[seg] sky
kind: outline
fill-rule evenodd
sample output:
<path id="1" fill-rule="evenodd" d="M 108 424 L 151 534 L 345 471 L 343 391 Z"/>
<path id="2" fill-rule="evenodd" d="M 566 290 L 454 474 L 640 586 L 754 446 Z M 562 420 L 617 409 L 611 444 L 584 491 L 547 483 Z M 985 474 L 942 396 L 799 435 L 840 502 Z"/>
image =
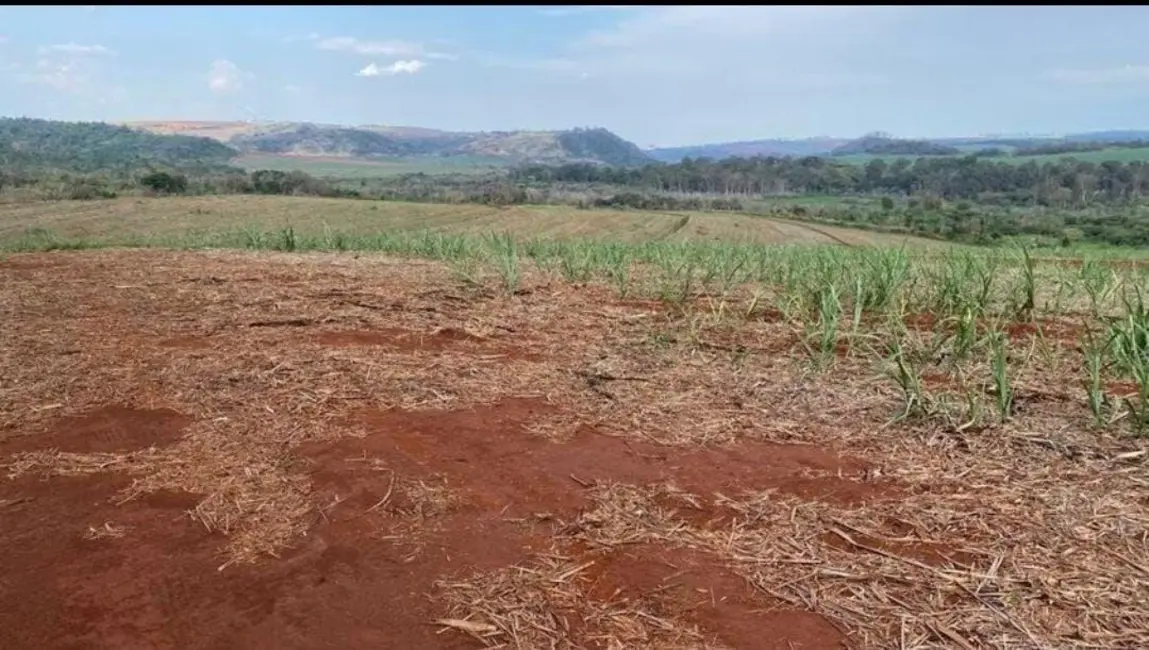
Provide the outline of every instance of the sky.
<path id="1" fill-rule="evenodd" d="M 285 121 L 412 126 L 464 131 L 604 127 L 642 146 L 671 146 L 768 138 L 849 137 L 880 130 L 902 137 L 1043 134 L 1149 127 L 1149 6 L 1058 7 L 642 6 L 555 6 L 500 7 L 294 6 L 84 6 L 0 7 L 0 115 L 94 121 L 161 119 Z"/>

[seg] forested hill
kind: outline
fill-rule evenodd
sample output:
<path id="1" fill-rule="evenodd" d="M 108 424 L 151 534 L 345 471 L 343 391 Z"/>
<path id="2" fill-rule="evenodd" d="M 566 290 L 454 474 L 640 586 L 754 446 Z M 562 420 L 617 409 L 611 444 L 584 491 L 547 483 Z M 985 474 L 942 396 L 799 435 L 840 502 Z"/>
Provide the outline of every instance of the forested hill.
<path id="1" fill-rule="evenodd" d="M 535 162 L 556 163 L 580 161 L 621 166 L 642 165 L 652 160 L 634 144 L 605 129 L 599 128 L 558 131 L 521 131 L 478 133 L 462 133 L 426 130 L 403 130 L 384 127 L 347 127 L 306 124 L 287 124 L 232 136 L 226 142 L 242 151 L 286 155 L 352 157 L 356 158 L 424 156 L 476 156 L 513 162 Z"/>
<path id="2" fill-rule="evenodd" d="M 837 156 L 865 154 L 872 155 L 936 156 L 958 155 L 962 152 L 955 147 L 924 140 L 918 140 L 900 139 L 881 134 L 870 134 L 851 142 L 838 146 L 831 151 L 831 155 Z"/>
<path id="3" fill-rule="evenodd" d="M 26 118 L 0 118 L 0 167 L 9 170 L 53 169 L 80 172 L 135 169 L 150 167 L 165 167 L 175 169 L 209 169 L 225 167 L 237 152 L 233 149 L 212 139 L 178 135 L 159 135 L 103 123 L 75 123 Z"/>
<path id="4" fill-rule="evenodd" d="M 918 195 L 1002 203 L 1033 203 L 1083 207 L 1103 201 L 1124 201 L 1149 196 L 1149 163 L 1108 161 L 1099 164 L 1071 159 L 1019 164 L 1003 163 L 970 155 L 962 157 L 922 157 L 912 161 L 902 158 L 889 163 L 879 158 L 862 165 L 820 157 L 792 158 L 769 157 L 733 158 L 720 161 L 687 159 L 675 164 L 658 163 L 635 169 L 626 169 L 573 164 L 558 166 L 526 166 L 511 171 L 513 180 L 529 183 L 593 183 L 662 192 L 724 194 L 735 196 L 803 194 L 826 195 L 882 194 L 907 196 Z"/>

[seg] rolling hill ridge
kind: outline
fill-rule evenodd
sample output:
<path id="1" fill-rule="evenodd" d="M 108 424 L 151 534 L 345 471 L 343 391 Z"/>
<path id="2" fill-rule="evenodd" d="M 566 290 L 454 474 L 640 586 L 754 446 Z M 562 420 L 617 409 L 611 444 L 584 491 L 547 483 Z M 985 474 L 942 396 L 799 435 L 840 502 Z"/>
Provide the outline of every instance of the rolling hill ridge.
<path id="1" fill-rule="evenodd" d="M 238 152 L 294 156 L 358 158 L 437 157 L 468 156 L 502 160 L 508 163 L 551 163 L 584 162 L 626 166 L 649 163 L 653 160 L 635 145 L 602 128 L 576 129 L 561 131 L 453 132 L 415 127 L 397 127 L 377 125 L 347 126 L 306 123 L 284 123 L 262 124 L 239 122 L 129 122 L 124 125 L 140 131 L 164 135 L 192 135 L 214 139 L 231 147 Z"/>
<path id="2" fill-rule="evenodd" d="M 950 155 L 995 149 L 1006 151 L 1029 150 L 1078 151 L 1133 144 L 1149 140 L 1149 130 L 1112 130 L 1106 131 L 1068 134 L 1063 136 L 996 136 L 913 139 L 897 138 L 884 133 L 873 133 L 857 138 L 820 137 L 800 139 L 766 139 L 703 144 L 679 147 L 664 147 L 647 149 L 646 153 L 656 161 L 672 163 L 685 159 L 705 157 L 717 160 L 732 157 L 773 156 L 820 156 L 865 154 L 918 156 L 923 155 Z"/>

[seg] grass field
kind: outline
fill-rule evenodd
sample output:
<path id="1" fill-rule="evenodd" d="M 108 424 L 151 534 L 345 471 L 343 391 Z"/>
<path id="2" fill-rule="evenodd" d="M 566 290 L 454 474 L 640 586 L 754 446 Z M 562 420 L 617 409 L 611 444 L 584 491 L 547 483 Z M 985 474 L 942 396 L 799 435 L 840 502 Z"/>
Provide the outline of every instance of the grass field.
<path id="1" fill-rule="evenodd" d="M 166 198 L 130 198 L 93 202 L 45 202 L 8 205 L 0 216 L 0 248 L 16 247 L 31 234 L 34 241 L 47 236 L 98 243 L 163 243 L 174 246 L 241 245 L 255 231 L 271 235 L 290 226 L 304 248 L 322 247 L 322 239 L 337 236 L 352 240 L 391 236 L 395 233 L 427 230 L 450 234 L 472 234 L 496 231 L 510 233 L 522 238 L 561 239 L 597 239 L 635 243 L 651 241 L 677 242 L 697 241 L 781 244 L 826 243 L 898 245 L 906 241 L 938 247 L 938 242 L 829 226 L 819 226 L 763 217 L 697 212 L 660 213 L 622 210 L 581 210 L 564 206 L 519 206 L 503 208 L 470 204 L 456 205 L 270 196 L 170 197 Z"/>
<path id="2" fill-rule="evenodd" d="M 319 177 L 356 178 L 379 178 L 414 173 L 438 174 L 447 173 L 478 173 L 506 166 L 505 160 L 476 157 L 425 157 L 399 158 L 388 160 L 254 154 L 246 154 L 234 160 L 232 164 L 250 171 L 263 169 L 283 171 L 300 171 Z"/>
<path id="3" fill-rule="evenodd" d="M 550 207 L 496 208 L 264 197 L 225 197 L 9 205 L 0 222 L 0 311 L 0 576 L 0 648 L 135 647 L 174 648 L 632 648 L 640 650 L 842 648 L 997 648 L 1120 649 L 1149 647 L 1149 446 L 1149 266 L 1095 258 L 1037 261 L 1023 251 L 907 246 L 866 233 L 734 215 L 579 211 Z M 51 250 L 117 243 L 239 246 L 260 250 Z"/>

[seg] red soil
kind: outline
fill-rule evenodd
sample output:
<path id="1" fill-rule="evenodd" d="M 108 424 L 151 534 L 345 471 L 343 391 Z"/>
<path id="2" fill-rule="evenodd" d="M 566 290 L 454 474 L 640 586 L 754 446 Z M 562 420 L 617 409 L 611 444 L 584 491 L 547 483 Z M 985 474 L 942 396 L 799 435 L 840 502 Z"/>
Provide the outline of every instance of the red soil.
<path id="1" fill-rule="evenodd" d="M 754 648 L 764 650 L 832 650 L 849 647 L 840 631 L 817 614 L 790 610 L 764 608 L 764 601 L 747 581 L 709 556 L 689 549 L 667 549 L 644 544 L 625 546 L 591 556 L 596 562 L 588 568 L 586 575 L 593 583 L 589 596 L 600 601 L 640 601 L 653 606 L 653 615 L 678 618 L 694 623 L 707 633 L 708 639 L 733 648 Z"/>
<path id="2" fill-rule="evenodd" d="M 0 453 L 10 453 L 43 449 L 55 449 L 67 452 L 83 453 L 104 452 L 125 452 L 153 446 L 161 447 L 174 442 L 180 438 L 183 428 L 193 420 L 170 409 L 142 410 L 120 406 L 106 406 L 88 412 L 82 415 L 62 418 L 50 432 L 0 440 Z"/>
<path id="3" fill-rule="evenodd" d="M 475 648 L 477 641 L 458 633 L 439 634 L 430 622 L 443 614 L 428 597 L 437 580 L 526 561 L 548 547 L 551 519 L 571 521 L 586 503 L 583 483 L 612 480 L 640 484 L 668 480 L 706 500 L 719 491 L 734 497 L 740 489 L 774 488 L 796 496 L 853 504 L 898 494 L 892 486 L 862 480 L 865 463 L 811 447 L 747 442 L 730 448 L 674 449 L 609 437 L 585 428 L 570 442 L 554 443 L 525 432 L 523 426 L 554 411 L 550 405 L 531 399 L 506 399 L 496 404 L 449 412 L 364 412 L 369 436 L 306 445 L 297 452 L 310 460 L 317 510 L 311 532 L 281 558 L 220 570 L 222 538 L 195 524 L 185 512 L 200 500 L 196 494 L 159 493 L 115 506 L 113 499 L 132 479 L 115 473 L 45 479 L 29 475 L 0 485 L 0 648 L 170 648 L 174 649 Z M 642 594 L 675 576 L 677 587 L 659 592 L 657 607 L 693 622 L 735 648 L 834 648 L 845 641 L 833 626 L 814 613 L 762 610 L 777 604 L 745 588 L 735 576 L 705 557 L 671 548 L 630 549 L 597 565 L 597 579 L 628 594 Z M 187 420 L 175 412 L 106 408 L 78 418 L 62 418 L 56 430 L 36 437 L 38 444 L 76 451 L 123 450 L 174 441 Z M 404 515 L 403 495 L 394 494 L 395 476 L 427 481 L 440 475 L 462 503 L 413 528 Z M 0 444 L 1 455 L 29 448 L 24 438 Z"/>

